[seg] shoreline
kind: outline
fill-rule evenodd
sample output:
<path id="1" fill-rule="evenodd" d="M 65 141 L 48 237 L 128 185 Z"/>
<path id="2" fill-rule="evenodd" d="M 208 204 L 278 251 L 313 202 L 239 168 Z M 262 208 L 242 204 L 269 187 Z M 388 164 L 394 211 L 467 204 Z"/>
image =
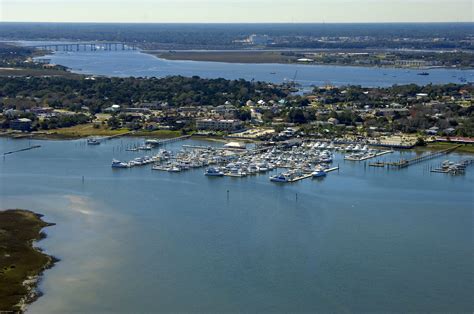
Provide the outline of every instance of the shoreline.
<path id="1" fill-rule="evenodd" d="M 151 55 L 159 59 L 170 61 L 183 61 L 206 62 L 220 63 L 237 64 L 275 64 L 298 65 L 328 66 L 349 67 L 372 68 L 389 69 L 410 70 L 417 71 L 442 69 L 465 70 L 473 70 L 474 67 L 437 66 L 417 67 L 407 67 L 387 65 L 354 64 L 310 62 L 297 62 L 297 57 L 286 56 L 281 53 L 286 51 L 230 51 L 177 51 L 173 52 L 165 51 L 141 50 L 141 53 Z"/>
<path id="2" fill-rule="evenodd" d="M 74 136 L 69 136 L 55 133 L 51 134 L 24 134 L 23 136 L 19 137 L 12 136 L 12 134 L 0 133 L 0 137 L 8 138 L 13 140 L 18 139 L 27 139 L 51 141 L 68 141 L 85 139 L 95 137 L 101 137 L 106 138 L 110 136 L 122 137 L 147 138 L 152 138 L 167 139 L 182 136 L 176 132 L 176 134 L 171 134 L 167 132 L 161 134 L 156 132 L 145 132 L 125 133 L 122 135 L 116 133 L 112 133 L 108 135 L 102 133 L 78 135 Z M 237 141 L 249 143 L 255 143 L 262 142 L 256 139 L 236 138 L 230 138 L 221 135 L 215 136 L 210 135 L 190 134 L 190 139 L 224 143 L 232 141 Z M 416 149 L 428 150 L 445 149 L 454 146 L 459 145 L 459 143 L 453 142 L 427 142 L 427 146 L 416 146 L 408 150 L 418 150 Z M 456 151 L 461 153 L 474 154 L 474 144 L 468 144 L 466 143 L 459 147 Z"/>
<path id="3" fill-rule="evenodd" d="M 56 224 L 45 222 L 42 215 L 28 210 L 12 209 L 0 211 L 0 244 L 1 242 L 0 252 L 5 257 L 0 263 L 0 278 L 6 283 L 6 287 L 0 287 L 0 311 L 24 313 L 29 305 L 44 294 L 37 288 L 43 277 L 45 271 L 55 266 L 59 259 L 51 255 L 46 254 L 40 247 L 34 245 L 47 237 L 43 229 L 47 227 L 54 226 Z"/>

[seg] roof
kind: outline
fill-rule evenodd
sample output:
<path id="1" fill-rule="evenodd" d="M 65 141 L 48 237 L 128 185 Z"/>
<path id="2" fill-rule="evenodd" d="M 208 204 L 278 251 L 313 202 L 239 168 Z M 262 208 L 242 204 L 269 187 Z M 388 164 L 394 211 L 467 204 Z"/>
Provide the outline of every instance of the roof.
<path id="1" fill-rule="evenodd" d="M 24 123 L 28 123 L 33 121 L 27 118 L 20 118 L 16 120 L 16 121 Z"/>

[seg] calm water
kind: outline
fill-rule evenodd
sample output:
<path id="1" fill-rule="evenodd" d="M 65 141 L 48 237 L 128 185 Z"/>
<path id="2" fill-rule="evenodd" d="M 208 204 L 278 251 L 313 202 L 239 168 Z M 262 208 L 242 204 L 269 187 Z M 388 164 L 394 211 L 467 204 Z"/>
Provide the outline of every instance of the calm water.
<path id="1" fill-rule="evenodd" d="M 431 83 L 439 84 L 450 83 L 460 83 L 460 78 L 464 78 L 468 81 L 474 81 L 474 70 L 437 69 L 427 70 L 431 75 L 423 76 L 417 75 L 421 70 L 411 70 L 388 68 L 374 68 L 335 66 L 323 66 L 288 64 L 240 64 L 209 62 L 181 61 L 172 61 L 160 59 L 154 56 L 134 51 L 102 52 L 58 52 L 51 56 L 45 57 L 53 63 L 66 66 L 78 73 L 100 75 L 126 77 L 132 76 L 139 77 L 160 77 L 174 75 L 192 76 L 196 75 L 205 78 L 216 78 L 256 80 L 280 83 L 294 79 L 296 72 L 296 82 L 307 88 L 312 85 L 320 86 L 330 84 L 339 86 L 352 84 L 370 87 L 399 85 L 413 83 L 424 85 Z"/>
<path id="2" fill-rule="evenodd" d="M 321 181 L 308 179 L 291 185 L 277 185 L 270 182 L 267 175 L 244 178 L 206 178 L 201 170 L 175 174 L 151 171 L 150 167 L 116 170 L 110 168 L 111 158 L 129 159 L 140 154 L 122 151 L 122 146 L 139 140 L 123 138 L 94 147 L 84 145 L 84 141 L 37 141 L 0 139 L 0 153 L 38 143 L 42 148 L 8 156 L 0 161 L 0 208 L 27 208 L 46 214 L 46 220 L 59 224 L 48 229 L 48 238 L 39 245 L 63 260 L 47 273 L 40 287 L 46 294 L 30 307 L 30 313 L 111 312 L 203 311 L 208 312 L 282 312 L 315 311 L 328 312 L 409 311 L 472 312 L 473 270 L 473 208 L 474 168 L 469 168 L 465 176 L 455 177 L 427 172 L 427 166 L 442 161 L 435 160 L 399 171 L 365 168 L 362 163 L 338 162 L 342 169 Z M 185 142 L 170 144 L 169 149 L 175 149 Z M 399 152 L 383 158 L 398 159 Z M 463 157 L 454 153 L 448 158 L 455 160 Z"/>

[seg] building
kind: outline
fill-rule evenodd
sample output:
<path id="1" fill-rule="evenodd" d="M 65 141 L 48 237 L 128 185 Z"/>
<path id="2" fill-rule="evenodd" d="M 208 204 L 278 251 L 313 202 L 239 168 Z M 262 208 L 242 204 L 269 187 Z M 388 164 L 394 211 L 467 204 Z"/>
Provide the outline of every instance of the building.
<path id="1" fill-rule="evenodd" d="M 206 119 L 196 120 L 196 128 L 199 130 L 231 131 L 235 131 L 241 129 L 242 125 L 241 121 L 237 120 L 224 120 Z"/>
<path id="2" fill-rule="evenodd" d="M 270 37 L 267 35 L 263 35 L 253 34 L 251 35 L 250 35 L 247 41 L 251 44 L 254 45 L 267 45 L 269 42 L 270 44 Z"/>
<path id="3" fill-rule="evenodd" d="M 214 110 L 216 113 L 226 118 L 230 118 L 234 117 L 237 111 L 237 110 L 234 106 L 229 104 L 224 104 L 226 105 L 221 105 L 216 107 Z"/>
<path id="4" fill-rule="evenodd" d="M 19 118 L 21 119 L 17 119 L 10 122 L 10 128 L 14 130 L 25 131 L 30 131 L 32 122 L 32 120 L 25 118 Z"/>

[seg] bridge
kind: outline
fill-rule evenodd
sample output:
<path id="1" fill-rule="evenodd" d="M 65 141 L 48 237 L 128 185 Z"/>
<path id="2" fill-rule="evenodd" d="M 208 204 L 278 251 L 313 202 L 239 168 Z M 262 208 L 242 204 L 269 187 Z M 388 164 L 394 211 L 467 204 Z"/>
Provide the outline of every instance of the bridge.
<path id="1" fill-rule="evenodd" d="M 84 51 L 115 51 L 136 50 L 138 49 L 136 44 L 129 44 L 121 42 L 97 42 L 89 43 L 83 42 L 81 43 L 67 43 L 47 44 L 43 44 L 28 46 L 27 47 L 33 48 L 50 51 L 69 51 L 73 52 Z"/>

